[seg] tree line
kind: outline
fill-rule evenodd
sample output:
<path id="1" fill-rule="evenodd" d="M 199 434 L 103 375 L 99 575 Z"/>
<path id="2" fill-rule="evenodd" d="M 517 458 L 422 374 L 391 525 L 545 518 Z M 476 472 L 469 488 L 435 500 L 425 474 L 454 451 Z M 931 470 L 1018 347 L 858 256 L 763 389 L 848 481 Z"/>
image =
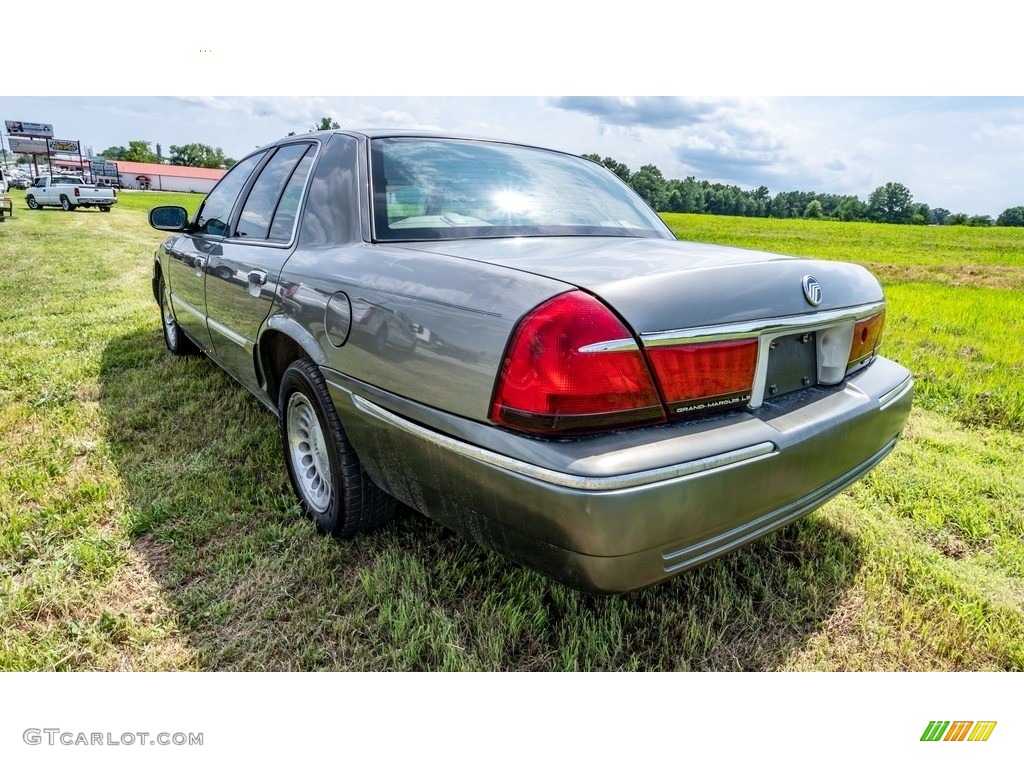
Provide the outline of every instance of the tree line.
<path id="1" fill-rule="evenodd" d="M 109 160 L 148 163 L 162 163 L 166 160 L 169 164 L 182 166 L 208 168 L 227 169 L 236 163 L 235 159 L 226 156 L 221 148 L 199 143 L 192 143 L 180 145 L 170 145 L 170 155 L 164 159 L 159 143 L 155 152 L 150 141 L 133 140 L 128 142 L 128 146 L 112 146 L 100 152 L 98 156 Z"/>
<path id="2" fill-rule="evenodd" d="M 133 140 L 128 142 L 128 146 L 111 146 L 97 155 L 108 160 L 149 163 L 162 163 L 166 160 L 169 164 L 192 167 L 227 169 L 233 166 L 238 160 L 225 156 L 221 148 L 199 143 L 191 143 L 180 145 L 170 145 L 170 155 L 164 159 L 159 143 L 153 150 L 151 141 Z M 325 116 L 312 126 L 309 131 L 331 130 L 341 128 L 335 119 Z M 288 136 L 297 135 L 293 130 Z"/>
<path id="3" fill-rule="evenodd" d="M 803 218 L 927 225 L 1006 226 L 1024 226 L 1024 206 L 1008 207 L 994 222 L 991 216 L 951 212 L 947 209 L 914 202 L 911 191 L 902 183 L 890 182 L 876 188 L 864 202 L 856 196 L 802 191 L 779 192 L 773 196 L 764 184 L 752 190 L 690 177 L 683 179 L 666 179 L 656 165 L 648 164 L 635 171 L 613 158 L 592 153 L 581 155 L 606 167 L 628 184 L 658 212 L 694 213 L 771 218 Z M 199 143 L 171 145 L 167 161 L 175 165 L 210 168 L 229 168 L 236 163 L 236 159 L 225 156 L 221 148 Z M 126 146 L 111 147 L 98 154 L 106 159 L 153 163 L 164 162 L 159 143 L 154 152 L 150 141 L 132 140 Z M 336 129 L 340 127 L 336 120 L 325 115 L 307 131 Z"/>
<path id="4" fill-rule="evenodd" d="M 894 223 L 981 226 L 1024 226 L 1024 206 L 1006 209 L 993 223 L 992 216 L 952 213 L 947 209 L 914 202 L 910 190 L 900 182 L 890 182 L 875 189 L 865 202 L 853 195 L 797 191 L 781 192 L 774 195 L 763 185 L 753 190 L 745 190 L 737 186 L 698 180 L 691 176 L 681 180 L 667 179 L 655 165 L 648 164 L 633 172 L 624 163 L 592 153 L 582 156 L 606 167 L 628 184 L 658 212 L 695 213 L 769 218 L 797 218 Z"/>

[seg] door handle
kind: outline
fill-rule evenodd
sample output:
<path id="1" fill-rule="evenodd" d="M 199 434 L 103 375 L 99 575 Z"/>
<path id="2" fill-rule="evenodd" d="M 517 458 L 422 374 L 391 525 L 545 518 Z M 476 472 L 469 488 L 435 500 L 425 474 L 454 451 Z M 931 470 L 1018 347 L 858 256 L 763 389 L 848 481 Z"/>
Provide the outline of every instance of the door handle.
<path id="1" fill-rule="evenodd" d="M 206 261 L 206 257 L 202 256 L 198 256 L 194 259 L 195 273 L 196 277 L 201 277 L 203 273 L 203 269 L 205 265 Z"/>
<path id="2" fill-rule="evenodd" d="M 256 269 L 249 272 L 247 278 L 248 279 L 247 292 L 253 298 L 260 298 L 262 294 L 262 286 L 266 283 L 267 275 L 265 271 Z"/>

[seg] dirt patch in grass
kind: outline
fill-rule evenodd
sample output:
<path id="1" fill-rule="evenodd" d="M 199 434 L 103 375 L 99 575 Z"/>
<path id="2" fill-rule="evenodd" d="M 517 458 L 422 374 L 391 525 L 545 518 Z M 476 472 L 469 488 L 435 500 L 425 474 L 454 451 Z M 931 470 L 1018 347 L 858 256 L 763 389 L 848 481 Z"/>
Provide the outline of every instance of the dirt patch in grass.
<path id="1" fill-rule="evenodd" d="M 908 282 L 921 282 L 941 284 L 955 287 L 968 286 L 1017 290 L 1024 290 L 1024 268 L 1001 265 L 969 265 L 961 264 L 927 265 L 887 264 L 881 263 L 864 263 L 866 267 L 885 283 Z"/>

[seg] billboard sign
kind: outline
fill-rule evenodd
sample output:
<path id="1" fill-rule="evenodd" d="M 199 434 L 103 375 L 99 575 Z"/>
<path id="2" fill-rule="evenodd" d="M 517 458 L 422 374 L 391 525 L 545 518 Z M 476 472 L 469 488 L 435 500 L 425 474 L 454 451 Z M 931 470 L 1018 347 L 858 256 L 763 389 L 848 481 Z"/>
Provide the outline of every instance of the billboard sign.
<path id="1" fill-rule="evenodd" d="M 50 139 L 48 143 L 50 151 L 64 153 L 80 153 L 79 142 L 70 140 L 58 139 Z"/>
<path id="2" fill-rule="evenodd" d="M 47 138 L 52 138 L 54 134 L 52 124 L 47 124 L 18 121 L 5 121 L 7 133 L 11 136 L 27 136 Z"/>
<path id="3" fill-rule="evenodd" d="M 89 160 L 92 173 L 97 176 L 112 177 L 116 177 L 118 174 L 116 166 L 114 162 L 100 158 L 90 158 Z"/>
<path id="4" fill-rule="evenodd" d="M 48 154 L 46 142 L 41 140 L 27 139 L 16 139 L 12 137 L 9 142 L 11 152 L 18 154 L 44 155 Z"/>

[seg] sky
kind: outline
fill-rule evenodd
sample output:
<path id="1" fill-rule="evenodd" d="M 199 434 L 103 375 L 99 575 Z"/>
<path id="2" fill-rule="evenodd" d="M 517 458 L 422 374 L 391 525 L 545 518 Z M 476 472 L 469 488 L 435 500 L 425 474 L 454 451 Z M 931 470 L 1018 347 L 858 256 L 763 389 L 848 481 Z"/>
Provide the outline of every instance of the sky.
<path id="1" fill-rule="evenodd" d="M 968 13 L 961 3 L 933 0 L 926 6 L 862 0 L 855 7 L 825 7 L 810 0 L 736 0 L 716 8 L 667 0 L 603 7 L 524 0 L 505 6 L 450 0 L 340 6 L 313 0 L 294 10 L 282 5 L 275 15 L 238 13 L 231 4 L 178 0 L 173 18 L 126 0 L 110 0 L 109 13 L 89 29 L 118 44 L 81 56 L 74 73 L 62 57 L 38 56 L 3 83 L 8 95 L 0 95 L 0 120 L 52 123 L 58 138 L 75 139 L 97 152 L 140 139 L 161 147 L 196 142 L 218 147 L 235 159 L 292 131 L 304 132 L 325 115 L 350 128 L 425 128 L 487 136 L 614 158 L 635 170 L 652 163 L 669 179 L 687 177 L 779 192 L 795 190 L 854 195 L 865 201 L 873 190 L 889 181 L 905 184 L 916 202 L 964 213 L 994 216 L 1024 202 L 1024 97 L 1019 86 L 1016 25 L 1000 22 L 1005 9 L 997 0 L 974 0 Z M 77 12 L 71 0 L 51 0 L 53 12 Z"/>
<path id="2" fill-rule="evenodd" d="M 346 127 L 434 129 L 527 142 L 575 153 L 595 153 L 621 161 L 635 171 L 645 164 L 655 164 L 667 178 L 693 177 L 753 189 L 765 184 L 773 193 L 795 190 L 854 195 L 866 201 L 872 190 L 890 181 L 908 186 L 915 201 L 958 212 L 996 216 L 1007 208 L 1024 204 L 1024 97 L 842 97 L 591 96 L 553 95 L 543 96 L 372 97 L 220 96 L 121 97 L 105 96 L 3 97 L 1 119 L 53 124 L 57 138 L 76 139 L 96 152 L 137 139 L 159 144 L 167 157 L 171 145 L 198 142 L 222 148 L 227 156 L 239 159 L 255 148 L 289 133 L 307 131 L 325 115 Z"/>

